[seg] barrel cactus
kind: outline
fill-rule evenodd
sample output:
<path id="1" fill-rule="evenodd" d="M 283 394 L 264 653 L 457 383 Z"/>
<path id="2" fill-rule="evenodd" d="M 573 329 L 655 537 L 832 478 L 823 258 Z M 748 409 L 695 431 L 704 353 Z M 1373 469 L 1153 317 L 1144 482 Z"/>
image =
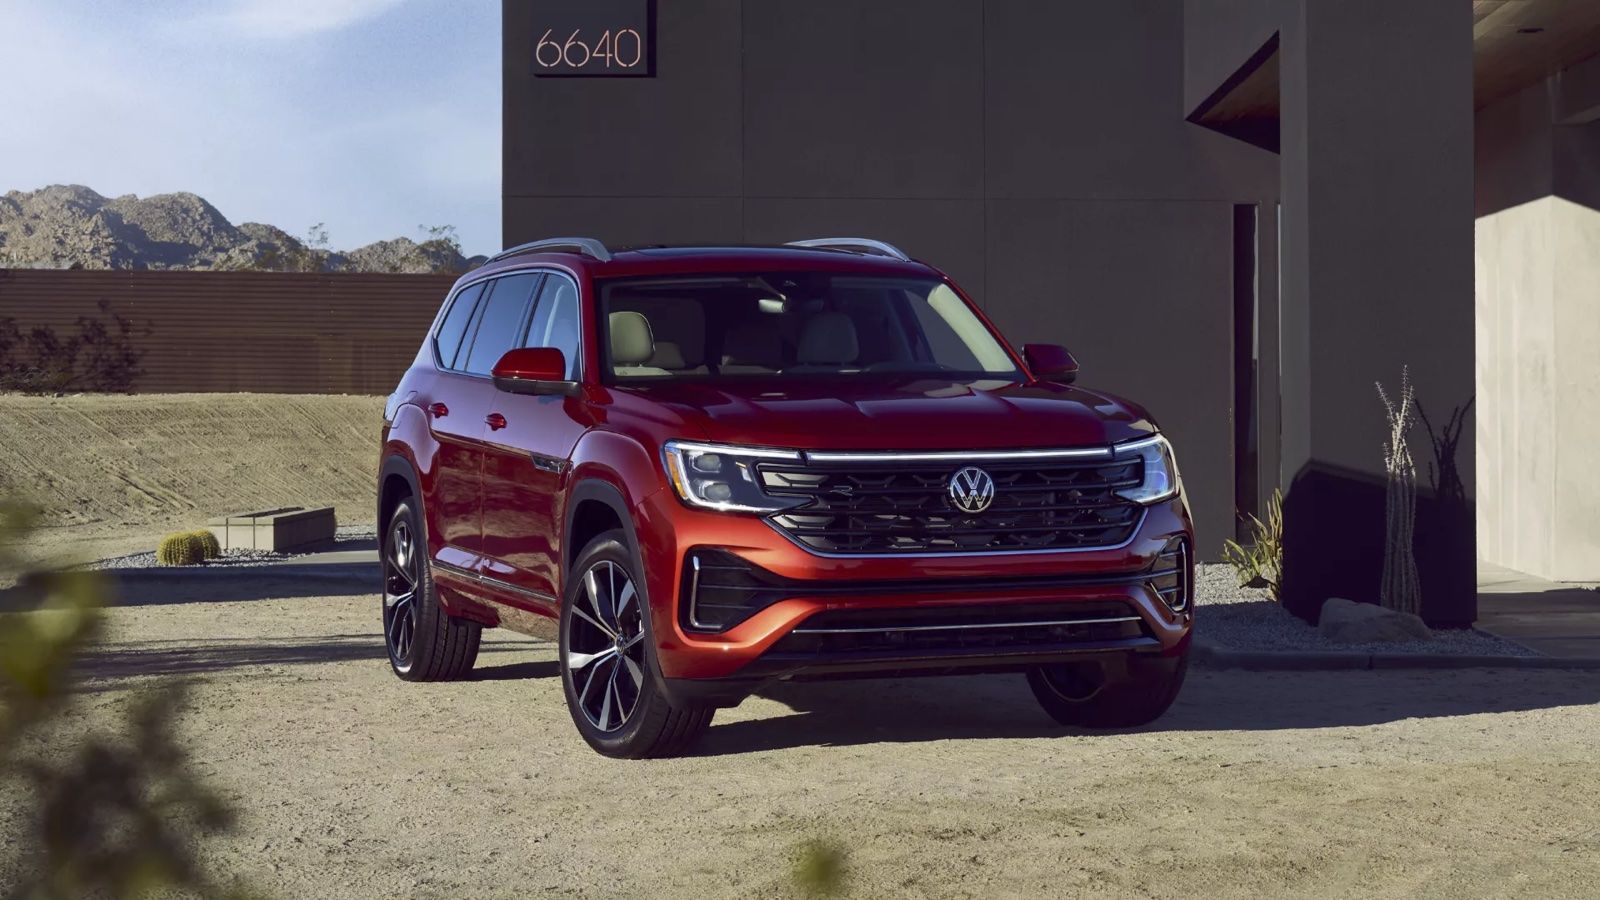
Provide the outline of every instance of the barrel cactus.
<path id="1" fill-rule="evenodd" d="M 203 548 L 200 542 L 192 532 L 170 534 L 161 540 L 157 550 L 157 559 L 160 564 L 170 566 L 186 566 L 198 564 L 203 561 Z"/>
<path id="2" fill-rule="evenodd" d="M 201 529 L 191 533 L 201 546 L 201 559 L 206 560 L 216 559 L 221 556 L 222 551 L 219 540 L 214 533 L 209 530 Z"/>

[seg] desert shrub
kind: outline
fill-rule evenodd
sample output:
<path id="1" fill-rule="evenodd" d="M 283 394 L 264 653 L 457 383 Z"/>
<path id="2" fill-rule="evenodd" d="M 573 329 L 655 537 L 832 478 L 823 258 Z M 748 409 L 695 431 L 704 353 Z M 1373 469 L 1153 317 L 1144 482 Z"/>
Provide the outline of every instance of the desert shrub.
<path id="1" fill-rule="evenodd" d="M 19 391 L 29 393 L 56 393 L 70 391 L 128 393 L 143 372 L 140 365 L 145 352 L 135 345 L 139 333 L 130 320 L 112 311 L 108 302 L 101 300 L 99 316 L 79 316 L 76 323 L 76 333 L 64 335 L 49 327 L 37 326 L 24 332 L 12 318 L 0 318 L 0 391 Z"/>
<path id="2" fill-rule="evenodd" d="M 201 529 L 190 533 L 197 542 L 201 551 L 201 559 L 206 560 L 216 559 L 221 556 L 222 551 L 219 540 L 211 530 Z"/>
<path id="3" fill-rule="evenodd" d="M 1224 543 L 1223 558 L 1237 571 L 1240 587 L 1267 588 L 1274 600 L 1281 601 L 1283 562 L 1283 498 L 1280 490 L 1275 489 L 1267 505 L 1267 517 L 1265 522 L 1250 513 L 1245 516 L 1246 544 L 1229 539 Z"/>
<path id="4" fill-rule="evenodd" d="M 163 538 L 157 549 L 157 559 L 160 564 L 168 566 L 186 566 L 198 564 L 204 560 L 204 548 L 194 532 L 172 533 Z"/>

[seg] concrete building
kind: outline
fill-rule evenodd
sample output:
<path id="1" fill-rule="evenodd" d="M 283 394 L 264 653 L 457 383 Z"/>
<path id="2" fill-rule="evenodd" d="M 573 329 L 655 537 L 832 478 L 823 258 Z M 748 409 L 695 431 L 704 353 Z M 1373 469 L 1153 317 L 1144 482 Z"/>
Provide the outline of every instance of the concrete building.
<path id="1" fill-rule="evenodd" d="M 1061 0 L 508 0 L 505 7 L 504 239 L 509 244 L 553 234 L 591 234 L 614 243 L 776 242 L 839 232 L 884 238 L 945 269 L 975 296 L 1011 337 L 1064 342 L 1081 359 L 1084 382 L 1144 401 L 1176 441 L 1205 556 L 1215 558 L 1241 512 L 1258 512 L 1275 487 L 1286 491 L 1288 605 L 1310 617 L 1328 595 L 1376 600 L 1382 556 L 1384 419 L 1374 382 L 1397 388 L 1406 368 L 1434 428 L 1477 397 L 1453 461 L 1461 486 L 1438 497 L 1427 479 L 1432 454 L 1425 431 L 1412 438 L 1422 483 L 1417 546 L 1429 621 L 1462 624 L 1474 618 L 1474 540 L 1489 560 L 1547 576 L 1600 579 L 1600 480 L 1590 474 L 1600 425 L 1599 307 L 1600 229 L 1590 202 L 1600 191 L 1600 59 L 1600 4 L 1581 0 Z M 625 72 L 551 53 L 573 33 L 588 46 L 627 23 L 644 56 Z"/>

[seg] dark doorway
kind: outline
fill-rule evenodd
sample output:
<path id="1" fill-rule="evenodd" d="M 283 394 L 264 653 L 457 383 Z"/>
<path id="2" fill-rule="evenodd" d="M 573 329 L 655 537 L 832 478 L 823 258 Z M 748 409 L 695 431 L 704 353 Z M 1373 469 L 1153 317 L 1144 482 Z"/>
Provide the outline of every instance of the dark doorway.
<path id="1" fill-rule="evenodd" d="M 1257 250 L 1258 208 L 1255 204 L 1238 204 L 1233 209 L 1233 338 L 1233 430 L 1236 531 L 1243 540 L 1243 517 L 1246 513 L 1259 515 L 1259 412 L 1257 408 L 1257 389 L 1260 362 L 1259 313 L 1259 271 Z"/>

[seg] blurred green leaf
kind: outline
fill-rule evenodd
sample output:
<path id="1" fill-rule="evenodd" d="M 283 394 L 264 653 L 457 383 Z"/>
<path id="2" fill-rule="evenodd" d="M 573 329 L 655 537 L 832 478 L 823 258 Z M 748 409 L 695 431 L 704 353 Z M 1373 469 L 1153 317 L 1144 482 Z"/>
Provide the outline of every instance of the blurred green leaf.
<path id="1" fill-rule="evenodd" d="M 846 854 L 843 848 L 836 843 L 825 839 L 812 839 L 801 846 L 794 870 L 794 882 L 807 895 L 818 897 L 837 896 L 843 892 L 846 880 Z"/>
<path id="2" fill-rule="evenodd" d="M 69 570 L 35 570 L 24 562 L 19 549 L 35 518 L 29 507 L 0 502 L 0 786 L 9 791 L 20 787 L 33 805 L 12 821 L 34 824 L 31 832 L 17 836 L 20 883 L 6 888 L 8 898 L 140 897 L 173 889 L 204 897 L 243 897 L 239 890 L 212 880 L 193 855 L 202 838 L 228 830 L 234 822 L 231 807 L 192 776 L 187 755 L 174 736 L 174 724 L 185 700 L 185 685 L 169 681 L 132 698 L 119 731 L 81 733 L 74 724 L 73 661 L 99 637 L 108 584 L 97 573 Z"/>

